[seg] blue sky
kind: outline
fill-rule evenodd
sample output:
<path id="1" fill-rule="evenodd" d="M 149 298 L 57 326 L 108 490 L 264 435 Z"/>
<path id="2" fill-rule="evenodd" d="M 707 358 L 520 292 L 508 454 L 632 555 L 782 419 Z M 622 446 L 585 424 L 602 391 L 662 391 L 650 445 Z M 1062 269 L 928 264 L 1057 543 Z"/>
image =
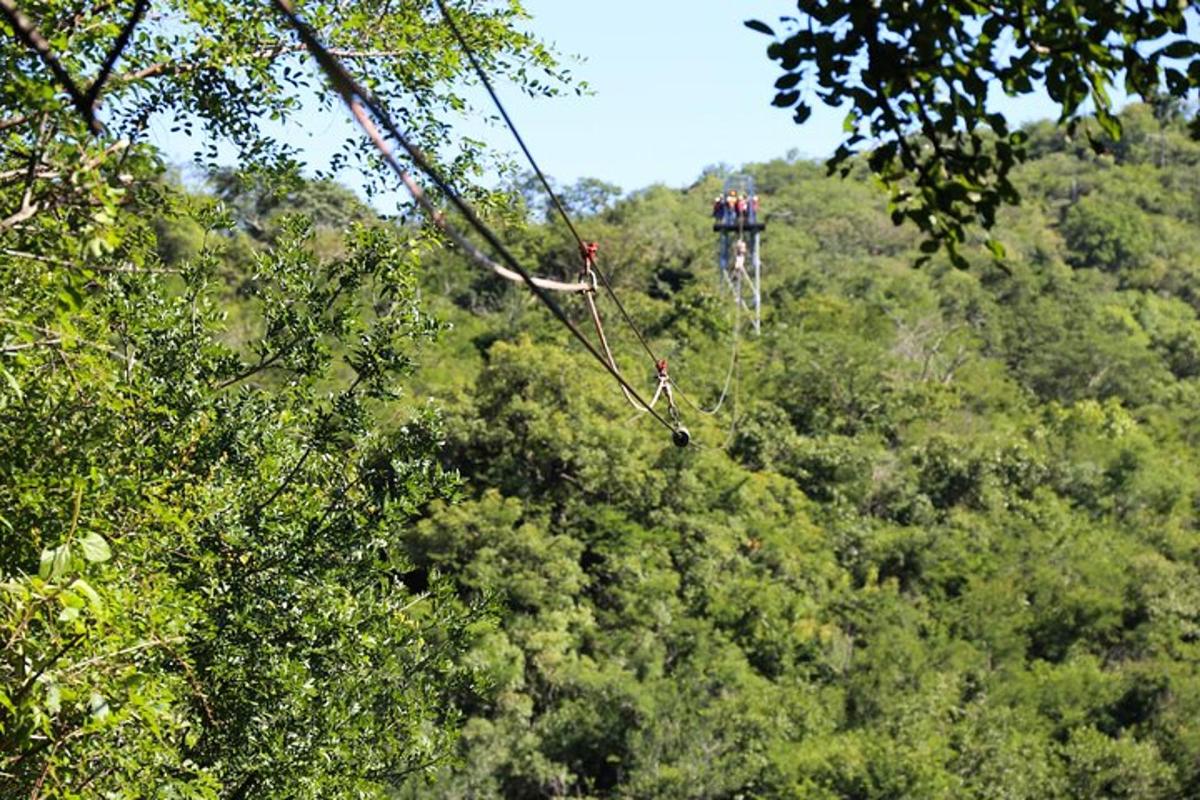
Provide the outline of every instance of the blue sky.
<path id="1" fill-rule="evenodd" d="M 564 55 L 584 58 L 574 69 L 595 90 L 592 96 L 525 102 L 509 91 L 507 100 L 530 147 L 548 172 L 567 182 L 581 176 L 599 177 L 631 190 L 657 181 L 680 186 L 693 180 L 706 165 L 723 162 L 734 165 L 780 157 L 795 147 L 801 155 L 816 158 L 828 155 L 836 145 L 843 114 L 832 109 L 816 115 L 802 128 L 793 123 L 789 112 L 771 106 L 778 67 L 764 56 L 769 38 L 745 28 L 742 21 L 757 14 L 770 19 L 795 8 L 786 2 L 743 3 L 715 0 L 700 2 L 613 0 L 600 3 L 527 0 L 535 31 Z"/>
<path id="2" fill-rule="evenodd" d="M 576 0 L 525 0 L 530 28 L 560 53 L 576 76 L 591 84 L 593 95 L 530 100 L 502 83 L 498 88 L 512 116 L 544 170 L 565 184 L 584 176 L 602 178 L 629 191 L 658 182 L 681 187 L 693 181 L 708 164 L 725 163 L 733 166 L 780 157 L 795 149 L 802 158 L 826 158 L 841 140 L 844 112 L 818 106 L 805 126 L 794 125 L 790 112 L 771 106 L 778 67 L 764 56 L 769 38 L 744 27 L 744 20 L 753 17 L 769 22 L 796 10 L 789 0 L 757 0 L 751 3 L 726 0 L 613 0 L 589 4 Z M 307 118 L 301 115 L 283 137 L 304 150 L 312 163 L 320 165 L 351 128 L 346 116 Z M 1045 98 L 1004 104 L 1014 122 L 1049 116 L 1052 110 Z M 463 132 L 485 140 L 499 151 L 517 151 L 505 128 L 470 125 Z M 168 134 L 165 122 L 152 131 L 155 141 L 179 162 L 187 162 L 192 145 Z M 340 177 L 352 187 L 360 183 L 352 173 Z M 488 102 L 481 90 L 473 95 L 482 103 Z"/>

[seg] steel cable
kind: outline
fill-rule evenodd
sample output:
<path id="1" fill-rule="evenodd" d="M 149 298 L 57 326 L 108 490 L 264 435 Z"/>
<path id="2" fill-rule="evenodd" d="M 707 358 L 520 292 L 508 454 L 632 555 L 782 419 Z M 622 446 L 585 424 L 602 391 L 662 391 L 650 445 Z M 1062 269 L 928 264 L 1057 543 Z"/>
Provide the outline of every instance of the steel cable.
<path id="1" fill-rule="evenodd" d="M 534 294 L 621 386 L 632 397 L 665 428 L 677 434 L 678 428 L 656 412 L 604 357 L 570 319 L 554 299 L 542 288 L 466 202 L 449 184 L 419 149 L 404 136 L 387 113 L 367 90 L 360 86 L 342 65 L 320 42 L 314 31 L 298 16 L 289 0 L 273 0 L 276 7 L 286 18 L 359 124 L 389 166 L 397 175 L 431 221 L 467 250 L 473 260 L 478 260 L 478 251 L 439 212 L 412 177 L 400 164 L 366 111 L 380 123 L 389 136 L 398 142 L 418 169 L 425 174 L 479 235 L 483 237 L 512 271 L 518 274 Z"/>

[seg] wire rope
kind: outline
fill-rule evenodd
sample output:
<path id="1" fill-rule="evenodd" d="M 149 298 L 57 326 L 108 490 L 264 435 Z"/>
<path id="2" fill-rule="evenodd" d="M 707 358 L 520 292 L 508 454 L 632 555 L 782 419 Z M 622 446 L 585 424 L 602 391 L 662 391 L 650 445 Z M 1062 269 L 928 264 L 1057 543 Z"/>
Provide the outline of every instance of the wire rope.
<path id="1" fill-rule="evenodd" d="M 585 242 L 560 199 L 529 149 L 477 57 L 450 14 L 443 0 L 436 0 L 439 9 L 449 28 L 487 92 L 552 202 L 582 251 L 588 250 Z M 630 327 L 643 348 L 653 361 L 658 363 L 659 359 L 615 292 L 608 278 L 598 267 L 596 272 L 603 286 L 624 320 Z"/>
<path id="2" fill-rule="evenodd" d="M 358 84 L 336 57 L 323 46 L 315 33 L 297 14 L 289 0 L 273 0 L 275 6 L 283 14 L 350 110 L 355 119 L 392 170 L 396 174 L 431 221 L 460 244 L 470 244 L 433 205 L 419 185 L 397 159 L 370 117 L 375 118 L 389 135 L 400 144 L 416 167 L 424 173 L 478 234 L 482 236 L 512 271 L 518 274 L 534 294 L 621 386 L 631 396 L 677 438 L 680 429 L 654 410 L 604 357 L 570 319 L 545 288 L 541 287 L 469 205 L 450 185 L 419 148 L 408 140 L 370 93 Z M 467 251 L 475 261 L 478 249 L 472 246 Z"/>

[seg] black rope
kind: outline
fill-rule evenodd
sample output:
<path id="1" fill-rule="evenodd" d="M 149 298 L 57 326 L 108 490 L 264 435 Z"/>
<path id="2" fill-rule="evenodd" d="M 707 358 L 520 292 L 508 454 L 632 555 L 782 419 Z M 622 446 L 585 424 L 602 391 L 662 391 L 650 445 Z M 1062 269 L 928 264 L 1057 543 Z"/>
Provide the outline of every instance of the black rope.
<path id="1" fill-rule="evenodd" d="M 515 125 L 476 56 L 452 18 L 443 0 L 435 0 L 444 19 L 513 136 L 560 215 L 581 249 L 586 249 L 585 243 L 561 201 L 535 159 Z M 608 295 L 647 353 L 655 363 L 659 360 L 646 339 L 616 294 L 604 272 L 597 268 L 596 272 Z"/>
<path id="2" fill-rule="evenodd" d="M 485 88 L 550 198 L 580 247 L 584 246 L 583 240 L 549 181 L 537 163 L 498 96 L 475 54 L 451 16 L 443 0 L 436 0 L 438 7 L 450 30 L 468 59 L 473 69 Z"/>
<path id="3" fill-rule="evenodd" d="M 631 394 L 657 421 L 674 434 L 678 429 L 654 410 L 602 356 L 548 293 L 534 283 L 532 277 L 492 231 L 457 193 L 417 147 L 402 134 L 389 115 L 366 89 L 360 86 L 335 57 L 321 44 L 314 31 L 298 17 L 289 0 L 273 0 L 276 7 L 288 20 L 305 46 L 314 57 L 353 113 L 360 100 L 383 127 L 385 131 L 401 145 L 413 162 L 451 202 L 467 221 L 489 244 L 511 269 L 519 274 L 534 294 L 623 388 Z M 386 162 L 403 181 L 408 175 L 385 145 L 381 150 Z M 413 196 L 419 201 L 423 199 L 418 186 Z M 361 126 L 367 120 L 355 114 Z M 411 192 L 415 185 L 405 181 Z"/>

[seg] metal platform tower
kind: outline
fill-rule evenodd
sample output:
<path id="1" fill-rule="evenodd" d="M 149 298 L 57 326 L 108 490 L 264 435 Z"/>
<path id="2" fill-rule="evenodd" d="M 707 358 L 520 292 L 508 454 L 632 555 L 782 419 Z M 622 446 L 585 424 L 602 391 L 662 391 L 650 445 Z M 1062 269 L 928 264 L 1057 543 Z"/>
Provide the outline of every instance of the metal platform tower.
<path id="1" fill-rule="evenodd" d="M 722 283 L 729 286 L 734 295 L 735 301 L 745 308 L 752 306 L 754 314 L 754 329 L 757 334 L 761 326 L 761 275 L 760 236 L 767 226 L 761 218 L 753 178 L 745 174 L 734 174 L 725 180 L 720 198 L 714 202 L 712 212 L 714 232 L 719 233 L 718 259 Z M 750 304 L 745 299 L 746 288 L 750 290 Z M 747 271 L 747 259 L 751 269 Z"/>

